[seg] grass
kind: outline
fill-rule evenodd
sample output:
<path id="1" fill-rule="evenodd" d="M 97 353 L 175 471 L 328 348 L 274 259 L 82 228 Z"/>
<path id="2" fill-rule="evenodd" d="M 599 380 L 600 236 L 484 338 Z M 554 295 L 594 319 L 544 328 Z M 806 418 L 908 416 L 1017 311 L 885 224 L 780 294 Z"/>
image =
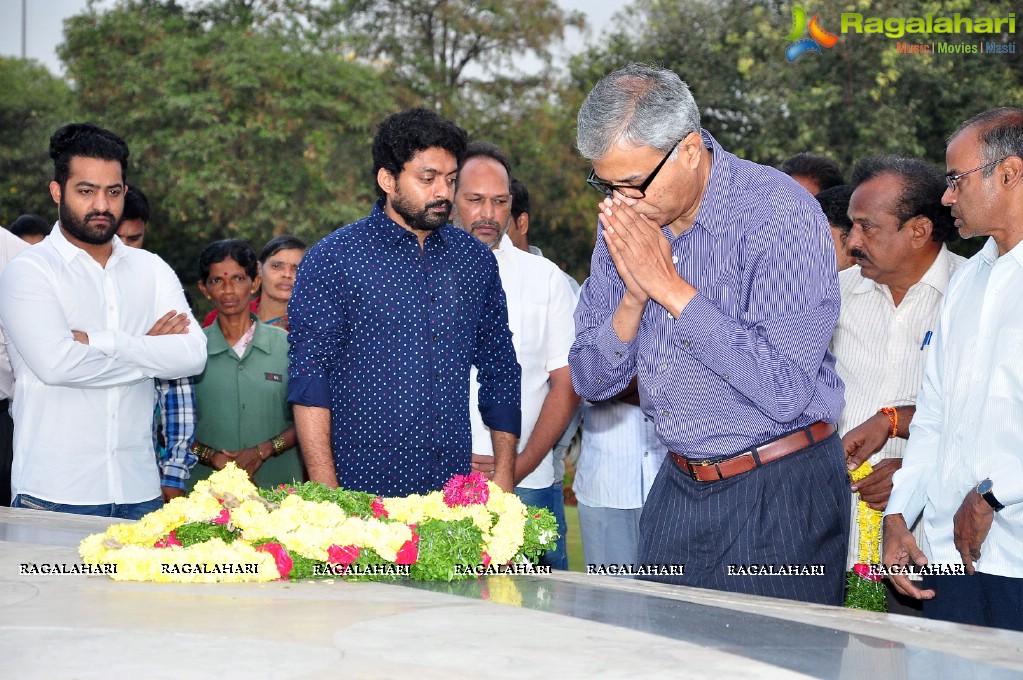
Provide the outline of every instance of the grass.
<path id="1" fill-rule="evenodd" d="M 567 535 L 566 539 L 569 568 L 570 571 L 583 572 L 585 569 L 577 502 L 572 489 L 572 483 L 574 479 L 575 467 L 570 457 L 565 461 L 566 469 L 564 477 L 565 516 L 567 527 Z"/>
<path id="2" fill-rule="evenodd" d="M 565 514 L 567 527 L 567 549 L 569 565 L 569 570 L 581 572 L 584 571 L 584 560 L 577 506 L 566 504 L 565 509 Z"/>

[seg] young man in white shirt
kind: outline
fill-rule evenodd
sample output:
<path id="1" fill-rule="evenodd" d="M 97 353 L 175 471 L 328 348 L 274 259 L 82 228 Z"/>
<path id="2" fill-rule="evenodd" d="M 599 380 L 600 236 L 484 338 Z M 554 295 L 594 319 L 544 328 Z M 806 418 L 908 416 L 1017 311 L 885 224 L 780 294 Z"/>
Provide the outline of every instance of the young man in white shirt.
<path id="1" fill-rule="evenodd" d="M 151 434 L 155 377 L 173 379 L 200 373 L 206 361 L 205 337 L 189 311 L 179 280 L 169 266 L 152 253 L 126 247 L 114 237 L 123 211 L 128 147 L 119 136 L 86 122 L 63 127 L 50 138 L 50 155 L 55 164 L 55 179 L 49 185 L 51 196 L 59 208 L 59 223 L 48 238 L 11 263 L 0 278 L 0 316 L 16 378 L 14 457 L 12 485 L 13 507 L 137 519 L 164 502 Z"/>
<path id="2" fill-rule="evenodd" d="M 507 235 L 511 220 L 510 175 L 507 162 L 498 148 L 488 144 L 475 143 L 470 145 L 459 171 L 455 195 L 454 225 L 473 234 L 491 249 L 497 260 L 508 306 L 509 322 L 517 359 L 522 369 L 522 425 L 514 471 L 515 491 L 525 504 L 548 508 L 558 520 L 560 537 L 556 549 L 543 556 L 542 563 L 560 569 L 568 569 L 565 538 L 566 530 L 562 481 L 557 475 L 552 450 L 573 417 L 580 400 L 572 388 L 568 365 L 568 352 L 574 339 L 573 315 L 575 298 L 561 270 L 550 261 L 516 248 Z M 471 406 L 473 445 L 473 469 L 486 472 L 493 469 L 489 434 L 475 405 L 476 384 L 474 379 Z"/>

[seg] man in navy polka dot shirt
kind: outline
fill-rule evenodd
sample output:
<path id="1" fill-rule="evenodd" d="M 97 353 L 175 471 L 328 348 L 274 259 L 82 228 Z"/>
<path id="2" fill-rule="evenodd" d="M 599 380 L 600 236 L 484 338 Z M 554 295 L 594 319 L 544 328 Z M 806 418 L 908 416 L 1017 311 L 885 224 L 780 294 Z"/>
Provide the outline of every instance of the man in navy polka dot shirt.
<path id="1" fill-rule="evenodd" d="M 485 471 L 503 490 L 512 491 L 517 438 L 520 432 L 520 372 L 509 328 L 506 300 L 493 254 L 474 237 L 448 224 L 457 169 L 467 145 L 466 132 L 427 109 L 418 108 L 391 115 L 382 122 L 373 143 L 374 171 L 379 199 L 369 217 L 336 230 L 313 247 L 303 260 L 289 305 L 290 337 L 289 400 L 293 406 L 302 451 L 311 481 L 390 496 L 439 490 L 452 475 L 470 471 L 469 373 L 474 365 L 479 375 L 479 412 L 492 433 L 495 464 Z"/>

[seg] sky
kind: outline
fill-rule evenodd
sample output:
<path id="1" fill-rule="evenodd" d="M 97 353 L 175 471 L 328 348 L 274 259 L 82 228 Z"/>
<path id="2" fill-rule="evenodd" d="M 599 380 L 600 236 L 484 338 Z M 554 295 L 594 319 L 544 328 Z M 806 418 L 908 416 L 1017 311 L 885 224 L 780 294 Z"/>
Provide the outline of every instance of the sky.
<path id="1" fill-rule="evenodd" d="M 88 0 L 0 0 L 0 55 L 22 57 L 22 22 L 24 16 L 25 34 L 25 57 L 40 61 L 57 75 L 63 71 L 55 49 L 63 40 L 63 19 L 84 11 Z M 568 36 L 561 57 L 563 61 L 570 54 L 580 51 L 585 43 L 596 38 L 600 30 L 608 25 L 614 12 L 623 6 L 617 3 L 595 2 L 591 0 L 557 0 L 563 8 L 583 11 L 590 25 L 588 38 L 573 29 Z M 115 4 L 114 0 L 102 0 L 101 6 Z"/>

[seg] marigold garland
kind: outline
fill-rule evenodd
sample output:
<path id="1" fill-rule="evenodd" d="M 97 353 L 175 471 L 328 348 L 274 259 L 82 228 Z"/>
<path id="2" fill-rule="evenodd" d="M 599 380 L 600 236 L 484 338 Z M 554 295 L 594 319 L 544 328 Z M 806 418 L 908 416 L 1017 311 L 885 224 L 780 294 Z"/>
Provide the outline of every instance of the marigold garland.
<path id="1" fill-rule="evenodd" d="M 85 564 L 116 564 L 111 577 L 117 580 L 172 582 L 268 581 L 287 578 L 393 578 L 404 575 L 420 579 L 475 578 L 472 567 L 492 561 L 498 564 L 535 560 L 542 552 L 553 548 L 558 535 L 554 518 L 546 509 L 528 508 L 513 494 L 506 493 L 478 473 L 451 479 L 445 490 L 402 498 L 383 498 L 309 483 L 268 490 L 256 489 L 244 472 L 232 463 L 199 483 L 188 497 L 176 498 L 137 522 L 111 525 L 106 532 L 85 538 L 78 549 Z"/>
<path id="2" fill-rule="evenodd" d="M 878 612 L 887 612 L 885 587 L 878 572 L 874 567 L 880 563 L 881 524 L 883 512 L 870 508 L 861 498 L 857 503 L 857 515 L 858 551 L 856 563 L 851 571 L 847 572 L 847 593 L 845 607 Z M 852 482 L 859 481 L 873 472 L 872 466 L 866 460 L 855 470 L 849 473 Z"/>

